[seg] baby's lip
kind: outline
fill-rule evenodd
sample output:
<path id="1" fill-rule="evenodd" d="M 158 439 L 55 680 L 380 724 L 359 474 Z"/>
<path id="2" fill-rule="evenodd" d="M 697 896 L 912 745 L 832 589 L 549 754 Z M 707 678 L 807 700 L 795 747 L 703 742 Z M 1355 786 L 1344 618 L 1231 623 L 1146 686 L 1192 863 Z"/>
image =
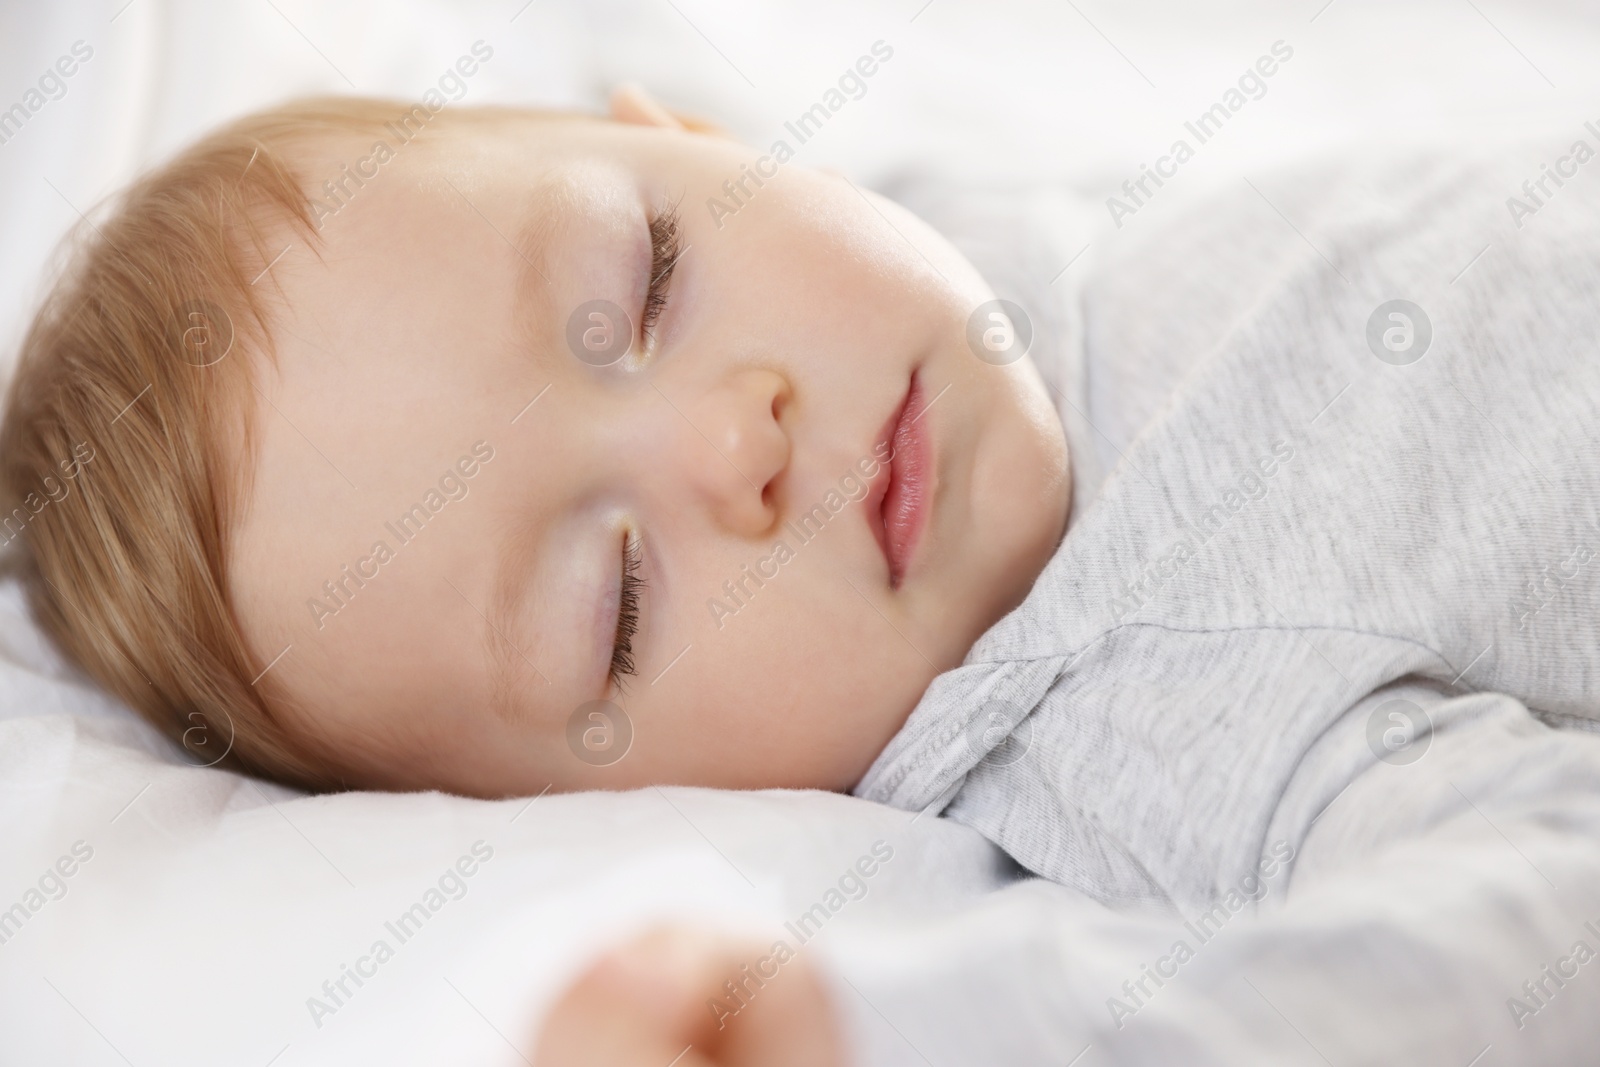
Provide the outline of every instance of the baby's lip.
<path id="1" fill-rule="evenodd" d="M 926 408 L 917 372 L 913 371 L 904 395 L 875 438 L 873 454 L 882 464 L 863 502 L 866 519 L 884 557 L 892 587 L 899 587 L 909 566 L 928 511 L 928 480 L 931 476 L 926 429 L 919 417 Z"/>

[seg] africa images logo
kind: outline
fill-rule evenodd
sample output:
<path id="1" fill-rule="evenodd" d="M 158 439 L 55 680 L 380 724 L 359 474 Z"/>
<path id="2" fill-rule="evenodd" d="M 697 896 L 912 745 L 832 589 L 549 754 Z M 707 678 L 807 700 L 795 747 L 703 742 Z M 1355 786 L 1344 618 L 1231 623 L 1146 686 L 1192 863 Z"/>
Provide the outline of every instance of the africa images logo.
<path id="1" fill-rule="evenodd" d="M 1370 314 L 1366 329 L 1366 338 L 1369 348 L 1378 359 L 1390 365 L 1403 366 L 1415 363 L 1426 354 L 1433 338 L 1433 330 L 1430 318 L 1420 306 L 1409 300 L 1395 298 L 1380 305 Z"/>
<path id="2" fill-rule="evenodd" d="M 1369 715 L 1366 728 L 1366 735 L 1369 748 L 1379 761 L 1395 766 L 1404 766 L 1418 761 L 1425 755 L 1431 743 L 1432 721 L 1426 711 L 1414 702 L 1403 698 L 1394 698 L 1379 704 Z"/>

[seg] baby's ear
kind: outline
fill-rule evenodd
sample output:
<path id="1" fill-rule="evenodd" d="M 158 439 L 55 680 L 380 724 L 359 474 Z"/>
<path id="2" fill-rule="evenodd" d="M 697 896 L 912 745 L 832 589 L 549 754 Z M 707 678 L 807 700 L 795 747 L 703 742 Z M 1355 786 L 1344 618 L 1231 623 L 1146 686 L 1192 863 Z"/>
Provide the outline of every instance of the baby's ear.
<path id="1" fill-rule="evenodd" d="M 670 129 L 677 129 L 731 138 L 731 134 L 714 122 L 668 110 L 636 83 L 621 83 L 613 89 L 610 96 L 610 116 L 614 121 Z"/>

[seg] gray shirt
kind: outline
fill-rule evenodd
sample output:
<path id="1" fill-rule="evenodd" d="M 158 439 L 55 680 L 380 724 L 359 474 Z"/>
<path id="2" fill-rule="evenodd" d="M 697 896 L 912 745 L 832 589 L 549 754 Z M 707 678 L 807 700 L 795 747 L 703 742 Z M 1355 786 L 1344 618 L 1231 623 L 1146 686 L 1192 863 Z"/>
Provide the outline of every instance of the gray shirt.
<path id="1" fill-rule="evenodd" d="M 1425 700 L 1389 695 L 1399 683 L 1445 696 L 1479 689 L 1508 694 L 1545 721 L 1573 725 L 1600 718 L 1600 465 L 1592 430 L 1600 424 L 1600 197 L 1592 182 L 1571 182 L 1518 229 L 1504 204 L 1522 183 L 1516 167 L 1466 159 L 1390 163 L 1377 170 L 1325 167 L 1229 191 L 1132 240 L 1119 234 L 1079 297 L 1038 290 L 1036 319 L 1076 324 L 1087 357 L 1057 331 L 1047 373 L 1164 358 L 1180 378 L 1098 479 L 1027 600 L 976 643 L 961 667 L 940 675 L 855 790 L 860 796 L 909 809 L 933 809 L 980 830 L 1030 870 L 1110 904 L 1199 905 L 1224 897 L 1272 857 L 1278 833 L 1296 850 L 1316 813 L 1375 763 L 1398 764 L 1425 752 L 1432 727 Z M 1364 736 L 1318 746 L 1319 738 L 1358 705 L 1368 716 Z M 1286 829 L 1278 807 L 1285 794 L 1313 798 L 1306 818 Z M 1092 406 L 1060 398 L 1096 436 Z"/>

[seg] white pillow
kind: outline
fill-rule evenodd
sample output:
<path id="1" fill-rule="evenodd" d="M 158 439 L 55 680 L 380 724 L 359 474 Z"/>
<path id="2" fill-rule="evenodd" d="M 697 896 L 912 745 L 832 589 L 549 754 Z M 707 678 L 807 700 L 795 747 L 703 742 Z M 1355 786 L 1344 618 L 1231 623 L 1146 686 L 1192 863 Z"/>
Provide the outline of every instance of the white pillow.
<path id="1" fill-rule="evenodd" d="M 797 943 L 795 932 L 831 939 L 855 924 L 943 913 L 1009 880 L 1012 868 L 991 845 L 966 828 L 827 793 L 652 789 L 486 802 L 434 793 L 311 795 L 192 764 L 184 751 L 67 671 L 26 617 L 16 583 L 0 583 L 0 823 L 8 829 L 0 866 L 0 1027 L 8 1062 L 137 1063 L 266 1064 L 287 1046 L 281 1064 L 519 1062 L 500 1035 L 528 1053 L 538 1013 L 569 974 L 598 948 L 658 916 L 694 917 Z M 345 966 L 369 973 L 359 986 Z"/>

